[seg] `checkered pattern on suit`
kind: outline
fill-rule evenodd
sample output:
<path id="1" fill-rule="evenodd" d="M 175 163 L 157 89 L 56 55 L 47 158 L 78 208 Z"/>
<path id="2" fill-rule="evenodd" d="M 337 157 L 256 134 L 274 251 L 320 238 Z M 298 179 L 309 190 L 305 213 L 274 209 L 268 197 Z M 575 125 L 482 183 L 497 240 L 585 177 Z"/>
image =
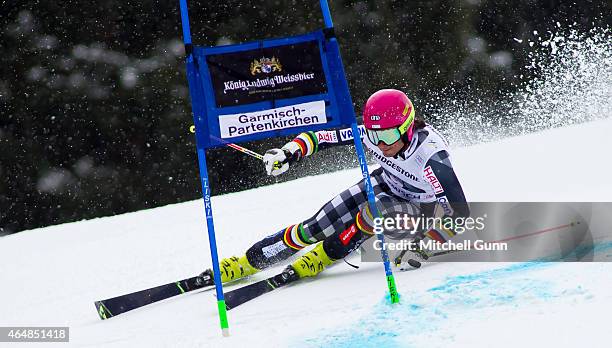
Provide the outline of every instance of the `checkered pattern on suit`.
<path id="1" fill-rule="evenodd" d="M 365 181 L 363 178 L 361 181 L 345 190 L 325 204 L 316 214 L 302 223 L 304 232 L 303 237 L 307 239 L 303 242 L 314 243 L 323 240 L 337 231 L 343 231 L 350 226 L 354 222 L 358 212 L 367 204 L 367 196 L 365 188 Z M 394 195 L 390 191 L 388 186 L 382 179 L 383 168 L 378 168 L 371 173 L 371 182 L 373 186 L 377 207 L 383 216 L 391 216 L 398 213 L 414 215 L 418 215 L 420 210 L 418 206 Z"/>

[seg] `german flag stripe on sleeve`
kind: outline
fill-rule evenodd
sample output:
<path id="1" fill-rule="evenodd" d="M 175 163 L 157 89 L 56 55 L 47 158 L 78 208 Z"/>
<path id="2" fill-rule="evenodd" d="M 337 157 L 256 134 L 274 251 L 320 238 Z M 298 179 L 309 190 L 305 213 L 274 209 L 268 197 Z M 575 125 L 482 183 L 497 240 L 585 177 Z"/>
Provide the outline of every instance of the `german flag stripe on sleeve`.
<path id="1" fill-rule="evenodd" d="M 424 234 L 433 240 L 438 242 L 441 243 L 445 243 L 446 241 L 446 240 L 437 230 L 433 229 L 432 229 L 427 232 Z"/>
<path id="2" fill-rule="evenodd" d="M 302 156 L 306 156 L 308 152 L 307 146 L 306 142 L 302 139 L 298 137 L 293 140 L 299 147 L 301 151 L 302 155 Z"/>

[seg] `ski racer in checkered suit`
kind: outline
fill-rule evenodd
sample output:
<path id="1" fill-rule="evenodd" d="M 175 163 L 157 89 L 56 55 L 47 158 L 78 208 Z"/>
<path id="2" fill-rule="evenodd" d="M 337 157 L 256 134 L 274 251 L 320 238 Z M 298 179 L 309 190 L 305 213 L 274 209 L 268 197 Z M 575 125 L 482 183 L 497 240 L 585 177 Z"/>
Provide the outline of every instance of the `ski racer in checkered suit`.
<path id="1" fill-rule="evenodd" d="M 397 214 L 407 214 L 411 216 L 431 216 L 438 214 L 447 219 L 469 216 L 469 209 L 462 188 L 451 163 L 448 146 L 444 138 L 434 128 L 415 116 L 415 109 L 409 98 L 399 90 L 386 89 L 375 92 L 366 102 L 363 112 L 363 119 L 365 134 L 363 142 L 379 166 L 370 173 L 378 210 L 383 217 L 392 217 Z M 356 249 L 365 240 L 373 236 L 376 222 L 368 204 L 364 180 L 363 179 L 328 201 L 310 218 L 287 227 L 253 244 L 242 256 L 223 259 L 220 263 L 223 282 L 232 281 L 255 273 L 290 257 L 313 244 L 312 249 L 295 260 L 291 265 L 300 277 L 313 277 L 335 261 L 343 258 Z M 264 154 L 264 163 L 268 175 L 277 176 L 287 171 L 293 163 L 313 155 L 327 147 L 353 143 L 352 136 L 345 129 L 302 133 L 279 149 L 271 149 Z M 452 228 L 430 226 L 412 236 L 415 240 L 431 239 L 443 243 L 456 235 Z M 418 249 L 407 257 L 422 261 L 428 258 L 428 251 Z M 396 260 L 396 264 L 400 264 L 403 260 Z"/>

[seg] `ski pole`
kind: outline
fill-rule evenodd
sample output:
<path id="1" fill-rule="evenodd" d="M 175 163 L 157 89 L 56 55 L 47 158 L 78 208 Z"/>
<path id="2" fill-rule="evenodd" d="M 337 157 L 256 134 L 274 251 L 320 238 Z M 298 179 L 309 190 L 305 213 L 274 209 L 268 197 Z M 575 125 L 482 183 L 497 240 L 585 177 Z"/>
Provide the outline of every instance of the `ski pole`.
<path id="1" fill-rule="evenodd" d="M 264 160 L 262 155 L 258 153 L 238 145 L 231 143 L 226 143 L 226 145 L 234 149 L 244 153 L 260 160 Z M 195 125 L 191 125 L 193 126 L 190 126 L 189 130 L 191 133 L 195 133 Z"/>
<path id="2" fill-rule="evenodd" d="M 262 155 L 258 153 L 238 145 L 233 143 L 227 143 L 226 145 L 234 149 L 253 157 L 263 161 L 263 157 Z"/>
<path id="3" fill-rule="evenodd" d="M 259 160 L 263 161 L 263 155 L 251 150 L 233 143 L 226 143 L 227 146 L 243 153 L 258 159 Z M 284 163 L 278 161 L 274 163 L 274 168 L 277 169 L 281 167 Z M 195 133 L 195 127 L 193 124 L 189 129 L 191 133 Z"/>
<path id="4" fill-rule="evenodd" d="M 258 153 L 238 145 L 233 143 L 227 143 L 226 145 L 234 149 L 253 157 L 263 161 L 263 157 L 262 155 Z M 278 169 L 282 167 L 285 162 L 276 161 L 273 166 L 274 169 Z"/>
<path id="5" fill-rule="evenodd" d="M 570 223 L 541 230 L 537 231 L 506 238 L 493 241 L 484 241 L 484 243 L 489 244 L 494 244 L 529 237 L 562 229 L 574 226 L 578 222 L 570 222 Z M 452 250 L 440 251 L 430 254 L 428 258 L 435 257 L 460 252 L 469 251 L 467 250 L 458 250 L 450 249 Z M 402 259 L 408 250 L 404 248 L 400 253 L 395 259 L 394 262 L 396 266 L 400 265 Z M 417 267 L 412 264 L 410 265 L 416 268 L 420 267 L 420 262 L 413 259 L 411 259 L 407 262 L 414 261 L 419 265 Z"/>

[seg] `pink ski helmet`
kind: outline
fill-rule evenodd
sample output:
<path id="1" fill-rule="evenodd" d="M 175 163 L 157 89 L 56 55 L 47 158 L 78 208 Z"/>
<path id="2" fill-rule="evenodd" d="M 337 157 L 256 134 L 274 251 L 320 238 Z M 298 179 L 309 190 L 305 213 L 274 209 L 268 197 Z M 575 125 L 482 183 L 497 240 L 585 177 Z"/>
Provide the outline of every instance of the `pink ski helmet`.
<path id="1" fill-rule="evenodd" d="M 395 133 L 398 135 L 397 140 L 406 134 L 408 143 L 412 140 L 415 111 L 412 103 L 408 97 L 401 91 L 393 89 L 384 89 L 376 92 L 370 96 L 365 105 L 363 112 L 363 122 L 368 134 L 369 139 L 376 145 L 379 140 L 391 145 L 381 135 L 386 135 L 389 139 L 390 133 L 384 134 L 379 130 L 387 130 L 396 129 Z M 381 137 L 376 136 L 377 132 Z"/>

